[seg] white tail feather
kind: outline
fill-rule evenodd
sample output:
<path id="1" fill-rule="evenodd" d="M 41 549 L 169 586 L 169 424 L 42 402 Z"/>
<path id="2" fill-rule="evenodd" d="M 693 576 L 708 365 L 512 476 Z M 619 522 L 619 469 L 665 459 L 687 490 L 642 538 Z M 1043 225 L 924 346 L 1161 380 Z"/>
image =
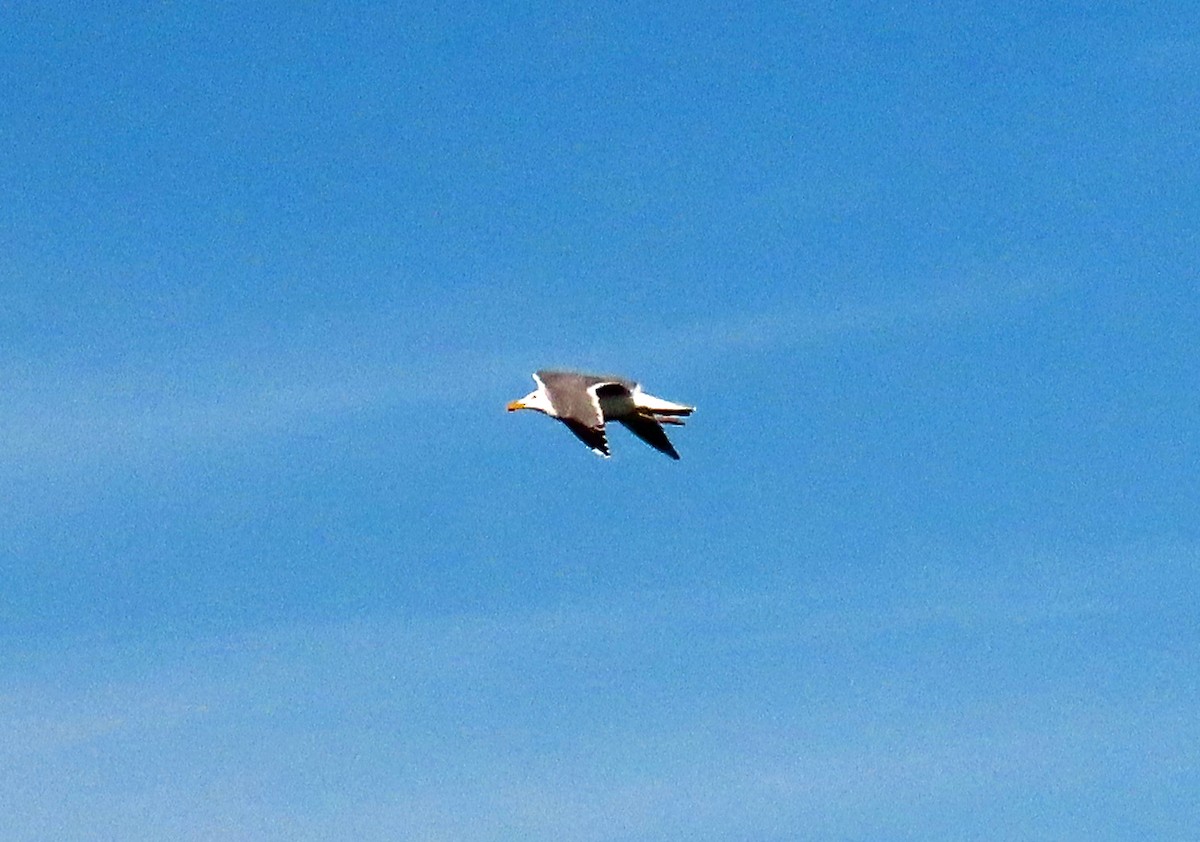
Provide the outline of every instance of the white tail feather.
<path id="1" fill-rule="evenodd" d="M 633 396 L 634 404 L 636 408 L 648 414 L 673 416 L 680 415 L 689 415 L 694 411 L 694 407 L 665 400 L 643 392 L 635 392 Z"/>

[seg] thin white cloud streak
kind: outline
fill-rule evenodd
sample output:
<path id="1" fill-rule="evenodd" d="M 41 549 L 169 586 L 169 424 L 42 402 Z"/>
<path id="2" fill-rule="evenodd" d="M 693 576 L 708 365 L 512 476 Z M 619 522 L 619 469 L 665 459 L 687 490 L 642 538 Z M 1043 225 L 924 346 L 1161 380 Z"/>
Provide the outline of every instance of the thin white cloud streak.
<path id="1" fill-rule="evenodd" d="M 377 359 L 364 362 L 355 358 L 353 349 L 331 345 L 301 354 L 281 353 L 276 361 L 251 373 L 238 372 L 238 361 L 216 352 L 181 372 L 165 361 L 109 370 L 43 371 L 8 376 L 9 393 L 0 400 L 0 459 L 5 465 L 35 468 L 85 468 L 92 465 L 146 459 L 237 441 L 294 434 L 349 416 L 373 410 L 412 408 L 450 399 L 441 381 L 445 375 L 474 389 L 480 385 L 480 370 L 492 371 L 482 359 L 464 360 L 464 354 L 449 352 L 436 362 Z"/>
<path id="2" fill-rule="evenodd" d="M 293 434 L 364 412 L 412 410 L 432 406 L 453 409 L 465 393 L 498 401 L 514 383 L 523 388 L 527 373 L 537 367 L 562 364 L 611 370 L 628 364 L 640 370 L 654 360 L 656 371 L 730 356 L 981 319 L 1018 305 L 1033 295 L 1033 285 L 1016 285 L 996 293 L 963 292 L 880 305 L 865 304 L 823 312 L 799 308 L 756 314 L 735 314 L 680 328 L 632 326 L 629 337 L 580 337 L 576 343 L 531 341 L 524 347 L 481 348 L 454 344 L 447 330 L 440 342 L 406 340 L 404 331 L 380 318 L 338 325 L 318 334 L 246 348 L 197 346 L 123 362 L 83 366 L 66 359 L 11 363 L 0 374 L 0 462 L 8 472 L 71 469 L 142 460 L 239 441 Z"/>
<path id="3" fill-rule="evenodd" d="M 983 289 L 973 282 L 950 291 L 889 301 L 864 301 L 822 311 L 797 308 L 759 314 L 738 314 L 723 320 L 692 325 L 675 333 L 676 344 L 696 351 L 733 352 L 788 346 L 825 344 L 866 336 L 879 336 L 916 329 L 930 329 L 985 321 L 998 315 L 1006 315 L 1030 305 L 1045 290 L 1042 284 L 1027 281 L 1002 283 Z"/>
<path id="4" fill-rule="evenodd" d="M 1200 721 L 1193 716 L 1197 677 L 1185 669 L 1200 644 L 1194 634 L 1176 641 L 1181 670 L 1163 675 L 1132 661 L 1119 681 L 1087 675 L 1112 651 L 1112 634 L 1135 634 L 1147 621 L 1160 626 L 1159 641 L 1187 624 L 1195 581 L 1195 547 L 1056 560 L 1040 558 L 960 584 L 950 568 L 883 597 L 772 590 L 748 594 L 664 592 L 546 611 L 293 625 L 143 651 L 146 645 L 84 644 L 46 656 L 34 652 L 18 662 L 50 657 L 66 681 L 7 680 L 0 702 L 0 794 L 21 807 L 18 829 L 78 838 L 79 828 L 98 827 L 120 838 L 200 838 L 217 827 L 254 839 L 327 838 L 339 832 L 363 839 L 602 839 L 790 835 L 800 827 L 818 835 L 863 835 L 904 826 L 914 835 L 988 838 L 977 810 L 1001 817 L 1022 799 L 1096 799 L 1119 781 L 1125 793 L 1176 792 L 1200 758 Z M 1029 676 L 1032 662 L 1005 650 L 1034 629 L 1039 645 L 1072 649 L 1099 621 L 1109 630 L 1083 668 L 1006 686 L 989 675 L 1006 669 Z M 898 664 L 936 657 L 948 670 L 908 674 L 857 656 L 885 644 Z M 743 679 L 755 666 L 785 685 L 818 668 L 791 691 Z M 64 789 L 64 769 L 93 783 Z M 956 649 L 993 650 L 980 664 Z M 917 641 L 914 650 L 894 646 L 898 636 Z"/>

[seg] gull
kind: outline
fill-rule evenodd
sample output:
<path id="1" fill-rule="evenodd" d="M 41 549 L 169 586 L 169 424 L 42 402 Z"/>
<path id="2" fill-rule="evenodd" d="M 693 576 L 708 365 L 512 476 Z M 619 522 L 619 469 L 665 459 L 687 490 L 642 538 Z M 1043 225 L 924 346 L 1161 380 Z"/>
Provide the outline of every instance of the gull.
<path id="1" fill-rule="evenodd" d="M 676 460 L 680 458 L 662 428 L 661 424 L 684 425 L 682 417 L 690 415 L 695 407 L 667 401 L 644 392 L 638 383 L 621 377 L 597 375 L 569 371 L 539 370 L 532 375 L 537 387 L 533 392 L 506 405 L 509 412 L 524 409 L 541 412 L 562 422 L 595 453 L 606 458 L 610 456 L 605 427 L 606 421 L 616 421 L 652 447 Z"/>

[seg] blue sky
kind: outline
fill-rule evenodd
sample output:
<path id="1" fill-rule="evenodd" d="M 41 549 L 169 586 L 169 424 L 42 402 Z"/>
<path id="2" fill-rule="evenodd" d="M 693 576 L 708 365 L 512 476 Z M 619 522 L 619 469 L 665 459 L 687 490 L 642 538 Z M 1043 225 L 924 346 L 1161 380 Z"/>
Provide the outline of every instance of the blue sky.
<path id="1" fill-rule="evenodd" d="M 1192 839 L 1200 822 L 1200 716 L 1198 355 L 1200 16 L 1189 2 L 1120 9 L 1108 4 L 758 5 L 660 4 L 255 4 L 252 9 L 173 2 L 115 10 L 61 3 L 4 3 L 0 249 L 0 796 L 9 840 L 395 840 Z M 547 419 L 503 410 L 548 365 L 621 372 L 700 410 L 673 438 L 683 457 L 674 464 L 617 429 L 604 462 Z"/>

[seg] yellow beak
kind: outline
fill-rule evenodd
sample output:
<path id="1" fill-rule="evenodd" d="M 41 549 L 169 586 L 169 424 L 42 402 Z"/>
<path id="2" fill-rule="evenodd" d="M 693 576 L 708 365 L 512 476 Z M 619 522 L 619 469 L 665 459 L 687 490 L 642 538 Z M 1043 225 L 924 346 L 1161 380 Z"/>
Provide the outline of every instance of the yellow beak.
<path id="1" fill-rule="evenodd" d="M 514 411 L 524 409 L 525 405 L 519 400 L 515 400 L 507 404 L 507 410 L 511 412 Z"/>

